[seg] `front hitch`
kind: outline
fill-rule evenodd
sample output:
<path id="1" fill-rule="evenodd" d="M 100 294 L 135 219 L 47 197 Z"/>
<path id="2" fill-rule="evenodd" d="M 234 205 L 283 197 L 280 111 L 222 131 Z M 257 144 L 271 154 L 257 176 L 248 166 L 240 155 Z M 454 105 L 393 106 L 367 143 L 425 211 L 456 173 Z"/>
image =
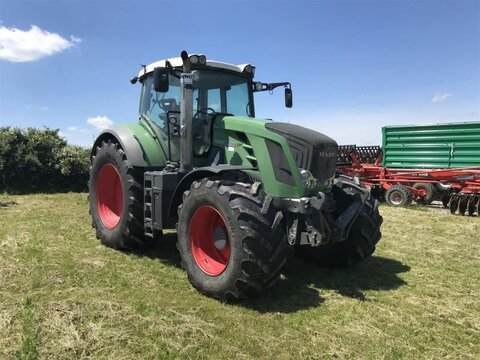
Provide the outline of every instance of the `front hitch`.
<path id="1" fill-rule="evenodd" d="M 275 205 L 284 212 L 287 224 L 287 239 L 290 245 L 309 245 L 313 247 L 344 241 L 348 238 L 352 226 L 355 221 L 361 212 L 365 203 L 369 196 L 369 190 L 363 188 L 351 181 L 344 179 L 336 179 L 333 187 L 331 193 L 325 193 L 319 192 L 316 196 L 307 198 L 295 199 L 274 199 Z"/>

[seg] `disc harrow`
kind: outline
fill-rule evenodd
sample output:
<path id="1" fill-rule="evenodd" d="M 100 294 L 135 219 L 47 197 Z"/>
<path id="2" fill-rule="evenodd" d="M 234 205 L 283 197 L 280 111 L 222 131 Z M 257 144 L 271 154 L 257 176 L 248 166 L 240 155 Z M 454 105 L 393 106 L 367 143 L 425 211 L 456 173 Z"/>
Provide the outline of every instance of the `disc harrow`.
<path id="1" fill-rule="evenodd" d="M 475 216 L 480 216 L 480 167 L 441 169 L 400 169 L 381 167 L 382 153 L 380 146 L 359 147 L 354 145 L 339 146 L 337 172 L 352 177 L 358 178 L 361 183 L 372 190 L 372 194 L 380 200 L 384 200 L 391 206 L 407 206 L 413 201 L 422 205 L 427 205 L 436 200 L 441 201 L 444 207 L 449 209 L 452 214 Z"/>
<path id="2" fill-rule="evenodd" d="M 476 194 L 463 194 L 452 194 L 450 198 L 449 205 L 450 212 L 453 214 L 457 213 L 463 216 L 467 215 L 470 216 L 480 216 L 480 193 Z"/>

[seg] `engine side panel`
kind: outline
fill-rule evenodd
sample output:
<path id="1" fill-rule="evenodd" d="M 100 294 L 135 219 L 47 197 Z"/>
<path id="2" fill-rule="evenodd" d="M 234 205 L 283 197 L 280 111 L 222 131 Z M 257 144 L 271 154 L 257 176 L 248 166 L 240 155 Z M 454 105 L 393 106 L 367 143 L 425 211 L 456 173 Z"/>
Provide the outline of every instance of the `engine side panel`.
<path id="1" fill-rule="evenodd" d="M 230 117 L 226 116 L 215 123 L 214 130 L 214 135 L 213 144 L 223 148 L 225 152 L 226 162 L 231 165 L 237 165 L 257 168 L 257 171 L 245 171 L 263 182 L 266 193 L 274 197 L 298 198 L 307 195 L 311 195 L 312 191 L 308 191 L 301 180 L 300 175 L 286 139 L 278 134 L 269 131 L 265 128 L 266 120 L 257 119 L 245 117 Z M 278 170 L 276 177 L 275 165 L 268 147 L 269 142 L 276 144 L 276 148 L 283 152 L 283 158 L 285 163 L 283 167 L 288 174 L 289 180 L 285 182 L 278 180 Z"/>

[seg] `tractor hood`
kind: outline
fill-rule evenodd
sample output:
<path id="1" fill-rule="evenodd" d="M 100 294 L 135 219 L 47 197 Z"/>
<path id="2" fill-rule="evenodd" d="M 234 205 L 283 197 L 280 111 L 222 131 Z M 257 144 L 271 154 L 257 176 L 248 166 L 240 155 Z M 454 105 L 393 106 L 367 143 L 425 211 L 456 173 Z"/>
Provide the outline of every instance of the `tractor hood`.
<path id="1" fill-rule="evenodd" d="M 327 181 L 332 181 L 335 175 L 338 144 L 333 139 L 323 134 L 294 124 L 274 122 L 269 122 L 264 125 L 268 130 L 278 134 L 286 139 L 298 168 L 309 170 L 315 178 L 319 180 L 320 184 L 327 185 Z"/>

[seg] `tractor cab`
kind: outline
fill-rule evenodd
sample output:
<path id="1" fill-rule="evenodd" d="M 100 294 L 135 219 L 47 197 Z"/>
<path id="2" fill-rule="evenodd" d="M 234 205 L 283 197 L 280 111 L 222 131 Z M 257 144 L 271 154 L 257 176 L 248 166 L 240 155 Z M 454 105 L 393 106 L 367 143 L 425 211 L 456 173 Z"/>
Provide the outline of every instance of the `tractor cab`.
<path id="1" fill-rule="evenodd" d="M 214 126 L 215 120 L 219 120 L 225 116 L 232 116 L 254 118 L 255 112 L 253 92 L 270 91 L 279 86 L 285 86 L 286 107 L 292 107 L 292 96 L 290 83 L 284 83 L 266 84 L 253 81 L 255 67 L 250 64 L 234 65 L 221 62 L 208 60 L 202 55 L 190 55 L 188 59 L 191 73 L 192 103 L 187 105 L 192 114 L 191 127 L 193 164 L 198 166 L 208 164 L 207 158 L 212 146 Z M 161 145 L 166 143 L 169 162 L 180 162 L 180 120 L 182 97 L 182 88 L 181 79 L 184 61 L 179 57 L 158 61 L 144 67 L 136 77 L 132 78 L 131 83 L 141 82 L 142 86 L 139 109 L 140 121 L 145 121 L 158 133 Z"/>

